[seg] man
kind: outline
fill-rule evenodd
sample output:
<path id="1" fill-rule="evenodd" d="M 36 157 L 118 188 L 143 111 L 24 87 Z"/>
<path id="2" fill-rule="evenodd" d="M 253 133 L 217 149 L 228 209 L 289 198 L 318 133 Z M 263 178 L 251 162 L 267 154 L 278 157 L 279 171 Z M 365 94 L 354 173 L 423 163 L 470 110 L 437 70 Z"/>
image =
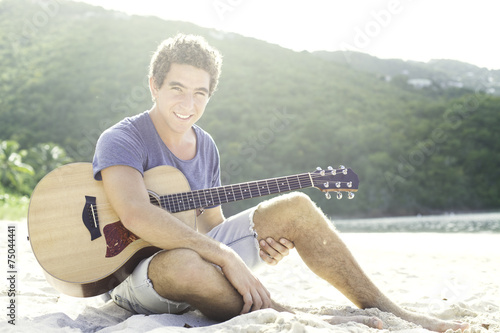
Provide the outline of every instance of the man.
<path id="1" fill-rule="evenodd" d="M 338 289 L 356 305 L 362 308 L 375 307 L 435 331 L 464 328 L 468 325 L 447 322 L 403 310 L 388 299 L 367 277 L 321 211 L 307 196 L 301 193 L 293 193 L 274 198 L 228 219 L 224 217 L 220 206 L 208 207 L 198 214 L 196 231 L 166 211 L 151 204 L 143 179 L 144 172 L 158 165 L 171 165 L 182 171 L 187 178 L 192 190 L 220 186 L 219 154 L 211 136 L 194 124 L 202 117 L 209 99 L 217 87 L 222 61 L 219 52 L 211 47 L 200 37 L 179 35 L 163 42 L 151 59 L 149 82 L 154 105 L 150 110 L 131 118 L 126 119 L 104 132 L 98 142 L 94 159 L 94 177 L 102 181 L 109 200 L 125 227 L 149 243 L 163 250 L 142 261 L 128 278 L 111 292 L 111 296 L 116 303 L 125 308 L 138 313 L 179 313 L 192 306 L 211 318 L 222 321 L 238 315 L 266 308 L 287 311 L 271 299 L 269 292 L 251 271 L 263 261 L 274 266 L 295 247 L 303 260 L 312 271 Z M 382 321 L 373 317 L 333 317 L 328 319 L 332 324 L 350 321 L 359 321 L 373 327 L 382 328 Z"/>

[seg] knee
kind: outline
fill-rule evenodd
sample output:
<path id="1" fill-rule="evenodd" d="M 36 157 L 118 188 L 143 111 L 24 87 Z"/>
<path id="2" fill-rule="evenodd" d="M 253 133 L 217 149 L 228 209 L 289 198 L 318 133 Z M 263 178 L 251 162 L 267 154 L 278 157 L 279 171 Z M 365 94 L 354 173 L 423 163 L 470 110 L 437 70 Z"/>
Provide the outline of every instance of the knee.
<path id="1" fill-rule="evenodd" d="M 289 194 L 284 196 L 284 199 L 289 202 L 288 203 L 289 209 L 300 211 L 305 211 L 313 209 L 316 207 L 315 203 L 311 200 L 309 196 L 301 192 L 293 192 Z"/>
<path id="2" fill-rule="evenodd" d="M 259 208 L 262 208 L 268 212 L 278 214 L 284 217 L 288 220 L 294 220 L 299 219 L 305 216 L 315 213 L 318 209 L 314 202 L 305 194 L 301 192 L 292 192 L 270 200 L 260 205 Z"/>
<path id="3" fill-rule="evenodd" d="M 303 232 L 307 229 L 316 227 L 318 223 L 324 223 L 325 219 L 323 214 L 314 202 L 305 194 L 301 192 L 293 192 L 269 200 L 262 203 L 258 206 L 256 213 L 257 220 L 254 216 L 254 221 L 259 228 L 259 231 L 264 231 L 263 235 L 273 235 L 272 230 L 278 230 L 282 236 L 294 237 L 295 234 Z"/>

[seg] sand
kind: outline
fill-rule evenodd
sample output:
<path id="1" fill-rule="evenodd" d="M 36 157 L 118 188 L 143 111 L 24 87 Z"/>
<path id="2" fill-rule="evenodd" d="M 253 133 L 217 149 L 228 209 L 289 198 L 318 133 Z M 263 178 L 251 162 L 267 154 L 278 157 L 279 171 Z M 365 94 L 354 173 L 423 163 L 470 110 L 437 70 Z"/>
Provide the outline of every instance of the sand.
<path id="1" fill-rule="evenodd" d="M 309 271 L 295 251 L 277 266 L 264 268 L 258 275 L 277 301 L 296 310 L 297 314 L 281 313 L 271 310 L 263 310 L 244 315 L 222 323 L 211 321 L 195 310 L 183 315 L 134 315 L 102 297 L 84 298 L 69 297 L 59 293 L 46 282 L 42 271 L 33 255 L 27 238 L 26 223 L 0 221 L 0 252 L 4 274 L 0 303 L 2 314 L 0 321 L 0 332 L 167 332 L 387 332 L 412 333 L 429 331 L 391 315 L 374 309 L 361 310 L 352 305 L 344 296 Z M 470 322 L 471 328 L 467 332 L 500 332 L 500 233 L 344 233 L 342 237 L 373 281 L 392 299 L 407 309 L 437 316 L 443 319 L 454 319 Z M 376 315 L 384 321 L 384 330 L 371 329 L 361 324 L 353 323 L 331 326 L 321 320 L 321 315 L 329 314 L 352 315 Z M 10 297 L 9 269 L 7 260 L 8 250 L 8 225 L 15 225 L 16 255 L 16 297 Z M 11 300 L 15 300 L 15 325 L 9 324 L 9 305 Z"/>

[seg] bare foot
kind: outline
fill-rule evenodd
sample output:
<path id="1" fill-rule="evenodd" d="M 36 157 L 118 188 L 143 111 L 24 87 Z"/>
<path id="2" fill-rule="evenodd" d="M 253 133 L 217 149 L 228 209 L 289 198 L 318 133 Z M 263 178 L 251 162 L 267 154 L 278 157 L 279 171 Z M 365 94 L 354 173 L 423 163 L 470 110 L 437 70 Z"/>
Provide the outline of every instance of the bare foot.
<path id="1" fill-rule="evenodd" d="M 410 311 L 404 311 L 401 313 L 396 314 L 401 318 L 407 321 L 414 323 L 423 327 L 429 330 L 437 332 L 444 332 L 449 329 L 452 329 L 453 331 L 460 330 L 464 330 L 469 328 L 469 324 L 456 321 L 446 321 L 442 320 L 432 317 L 421 314 L 409 312 Z"/>
<path id="2" fill-rule="evenodd" d="M 360 323 L 373 328 L 379 329 L 383 329 L 383 323 L 380 319 L 376 317 L 362 316 L 323 316 L 323 320 L 333 325 L 342 324 L 342 323 L 353 322 Z"/>

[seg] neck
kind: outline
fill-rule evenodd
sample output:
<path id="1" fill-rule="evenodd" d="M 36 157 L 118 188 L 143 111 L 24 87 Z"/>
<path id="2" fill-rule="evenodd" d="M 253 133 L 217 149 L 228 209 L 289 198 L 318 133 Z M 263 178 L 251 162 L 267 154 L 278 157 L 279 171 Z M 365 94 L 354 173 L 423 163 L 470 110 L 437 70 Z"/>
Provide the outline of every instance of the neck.
<path id="1" fill-rule="evenodd" d="M 183 160 L 188 160 L 193 158 L 196 154 L 196 136 L 192 127 L 184 132 L 174 132 L 162 119 L 158 109 L 157 109 L 156 105 L 149 111 L 150 117 L 157 132 L 163 142 L 174 155 Z"/>

